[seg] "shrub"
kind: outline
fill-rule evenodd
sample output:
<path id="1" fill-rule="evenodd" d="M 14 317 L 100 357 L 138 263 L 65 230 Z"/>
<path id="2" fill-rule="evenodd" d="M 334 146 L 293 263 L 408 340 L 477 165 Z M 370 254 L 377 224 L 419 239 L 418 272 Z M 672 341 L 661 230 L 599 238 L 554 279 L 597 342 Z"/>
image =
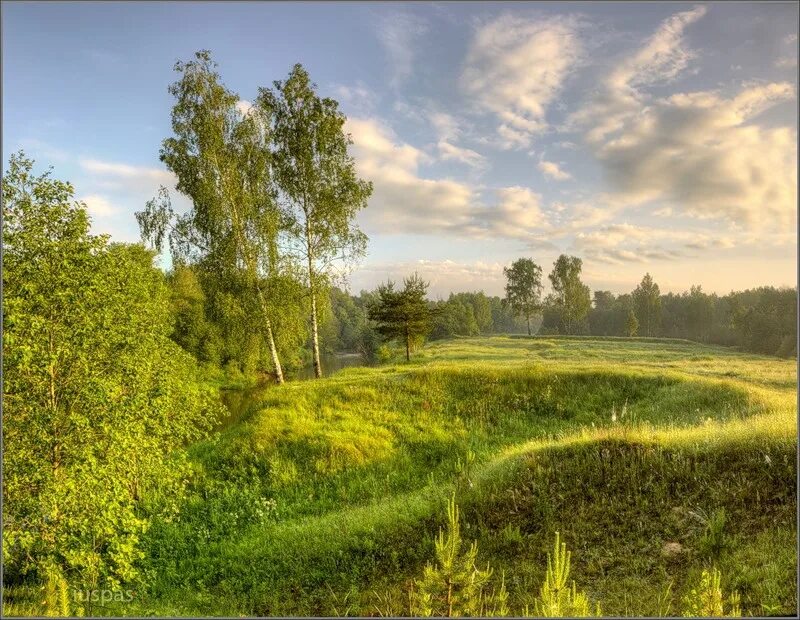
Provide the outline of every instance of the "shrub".
<path id="1" fill-rule="evenodd" d="M 727 545 L 726 535 L 724 530 L 726 521 L 726 515 L 724 507 L 714 511 L 710 517 L 706 520 L 706 528 L 699 542 L 699 549 L 702 555 L 714 559 L 718 559 Z"/>
<path id="2" fill-rule="evenodd" d="M 493 571 L 489 566 L 483 571 L 474 566 L 477 556 L 477 543 L 473 542 L 467 551 L 462 553 L 462 540 L 460 534 L 459 511 L 454 498 L 448 502 L 448 516 L 447 533 L 440 529 L 435 545 L 435 550 L 438 567 L 429 563 L 425 568 L 423 578 L 416 582 L 417 589 L 411 593 L 411 614 L 422 616 L 454 617 L 459 616 L 508 616 L 507 601 L 507 594 L 503 577 L 499 590 L 495 593 L 487 587 Z"/>
<path id="3" fill-rule="evenodd" d="M 727 602 L 727 612 L 725 608 L 721 586 L 721 572 L 713 567 L 710 572 L 704 569 L 698 587 L 691 590 L 684 598 L 684 617 L 741 617 L 738 592 L 733 592 Z"/>
<path id="4" fill-rule="evenodd" d="M 545 579 L 540 589 L 540 597 L 535 603 L 535 611 L 537 616 L 544 617 L 589 617 L 593 615 L 590 610 L 589 600 L 585 593 L 578 591 L 574 580 L 569 588 L 567 584 L 570 570 L 571 552 L 567 551 L 565 543 L 560 543 L 560 534 L 556 531 L 555 538 L 554 551 L 552 557 L 548 552 L 547 569 Z M 596 608 L 596 617 L 601 615 L 599 603 Z"/>

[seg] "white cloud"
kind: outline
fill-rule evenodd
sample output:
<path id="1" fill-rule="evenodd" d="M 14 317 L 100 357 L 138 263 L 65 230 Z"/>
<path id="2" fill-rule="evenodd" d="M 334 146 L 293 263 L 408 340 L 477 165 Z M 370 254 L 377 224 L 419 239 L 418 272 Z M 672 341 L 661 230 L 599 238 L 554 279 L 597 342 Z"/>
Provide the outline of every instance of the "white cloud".
<path id="1" fill-rule="evenodd" d="M 735 96 L 726 98 L 714 91 L 679 93 L 657 99 L 645 92 L 644 87 L 662 81 L 675 79 L 695 55 L 685 47 L 683 37 L 685 28 L 706 14 L 703 6 L 668 17 L 639 50 L 619 63 L 604 79 L 601 87 L 584 107 L 569 118 L 567 129 L 584 129 L 587 144 L 601 165 L 613 199 L 627 205 L 641 205 L 657 201 L 664 207 L 702 218 L 721 218 L 747 225 L 782 227 L 792 224 L 796 209 L 796 132 L 790 127 L 760 127 L 755 116 L 769 107 L 794 96 L 794 88 L 787 83 L 745 85 Z"/>
<path id="2" fill-rule="evenodd" d="M 736 244 L 732 237 L 707 233 L 674 229 L 664 229 L 620 223 L 605 226 L 586 232 L 581 231 L 576 234 L 572 244 L 571 249 L 590 261 L 611 264 L 618 264 L 632 262 L 669 261 L 694 256 L 699 252 L 732 248 Z"/>
<path id="3" fill-rule="evenodd" d="M 451 114 L 434 109 L 427 111 L 426 116 L 431 127 L 438 137 L 436 148 L 441 161 L 455 161 L 480 170 L 487 168 L 487 160 L 483 155 L 471 149 L 459 146 L 455 143 L 462 135 L 464 122 Z"/>
<path id="4" fill-rule="evenodd" d="M 421 259 L 416 261 L 371 263 L 365 264 L 351 275 L 351 286 L 353 290 L 372 289 L 389 279 L 399 283 L 405 278 L 416 272 L 425 280 L 429 282 L 428 297 L 432 299 L 446 298 L 452 291 L 483 290 L 489 294 L 501 294 L 503 286 L 503 265 L 498 262 L 483 261 L 461 262 L 449 260 L 429 260 Z"/>
<path id="5" fill-rule="evenodd" d="M 560 181 L 567 180 L 572 178 L 570 174 L 560 168 L 558 163 L 542 160 L 538 164 L 538 169 L 546 176 Z"/>
<path id="6" fill-rule="evenodd" d="M 352 149 L 359 174 L 373 182 L 374 189 L 369 208 L 364 211 L 362 216 L 366 224 L 374 230 L 401 232 L 438 232 L 456 229 L 469 224 L 471 208 L 475 198 L 472 188 L 465 184 L 447 179 L 425 179 L 418 175 L 419 165 L 431 159 L 423 151 L 399 140 L 387 126 L 375 119 L 349 118 L 345 129 L 352 134 L 354 142 Z"/>
<path id="7" fill-rule="evenodd" d="M 353 135 L 354 143 L 354 150 L 363 156 L 363 161 L 356 160 L 358 164 L 368 168 L 368 172 L 382 171 L 387 172 L 396 177 L 413 174 L 421 163 L 429 160 L 429 156 L 419 149 L 406 143 L 402 143 L 388 126 L 376 119 L 365 119 L 352 117 L 347 120 L 345 130 Z"/>
<path id="8" fill-rule="evenodd" d="M 107 197 L 99 194 L 90 194 L 78 199 L 86 204 L 89 212 L 92 216 L 101 217 L 108 217 L 116 215 L 120 210 L 112 204 Z"/>
<path id="9" fill-rule="evenodd" d="M 657 30 L 633 56 L 627 59 L 611 73 L 608 80 L 611 86 L 617 89 L 647 85 L 675 78 L 696 55 L 684 46 L 683 36 L 685 28 L 703 17 L 707 12 L 706 6 L 697 6 L 690 10 L 678 13 L 665 20 Z"/>
<path id="10" fill-rule="evenodd" d="M 782 57 L 778 59 L 775 63 L 777 67 L 782 68 L 789 68 L 789 69 L 797 67 L 798 63 L 798 57 L 793 57 L 785 56 L 787 57 Z"/>
<path id="11" fill-rule="evenodd" d="M 496 190 L 497 204 L 493 207 L 483 210 L 481 219 L 485 222 L 487 233 L 491 236 L 498 236 L 510 238 L 521 238 L 536 237 L 545 229 L 550 227 L 540 207 L 541 196 L 524 187 L 514 186 Z"/>
<path id="12" fill-rule="evenodd" d="M 249 113 L 253 106 L 251 102 L 247 100 L 239 100 L 235 105 L 236 110 L 243 116 L 245 116 Z"/>
<path id="13" fill-rule="evenodd" d="M 448 141 L 457 139 L 461 134 L 460 124 L 455 117 L 450 114 L 437 111 L 433 111 L 428 116 L 429 120 L 440 139 Z"/>
<path id="14" fill-rule="evenodd" d="M 500 121 L 498 146 L 509 149 L 528 147 L 534 134 L 546 130 L 546 111 L 559 92 L 567 74 L 576 61 L 581 51 L 574 22 L 570 19 L 554 18 L 543 20 L 528 20 L 508 15 L 504 15 L 479 27 L 470 46 L 461 80 L 463 90 L 474 97 L 479 107 L 494 113 Z"/>
<path id="15" fill-rule="evenodd" d="M 712 93 L 677 94 L 656 102 L 636 118 L 628 121 L 618 136 L 598 146 L 595 151 L 610 183 L 620 197 L 635 205 L 655 200 L 667 201 L 674 208 L 694 216 L 724 218 L 750 226 L 769 225 L 780 227 L 791 225 L 796 209 L 796 132 L 789 127 L 763 128 L 752 122 L 753 117 L 769 106 L 792 97 L 794 89 L 787 83 L 749 87 L 729 100 Z"/>
<path id="16" fill-rule="evenodd" d="M 377 97 L 373 91 L 367 87 L 364 83 L 359 81 L 354 85 L 350 86 L 342 85 L 337 85 L 333 87 L 333 92 L 340 102 L 349 108 L 360 113 L 369 113 L 375 108 L 377 101 Z"/>
<path id="17" fill-rule="evenodd" d="M 156 195 L 160 186 L 165 186 L 172 190 L 178 180 L 170 171 L 153 167 L 137 166 L 124 163 L 87 158 L 78 161 L 80 167 L 86 174 L 75 183 L 94 218 L 92 227 L 94 232 L 111 234 L 116 241 L 136 242 L 140 237 L 134 213 L 142 209 L 147 201 Z M 177 192 L 171 190 L 171 198 L 173 206 L 177 212 L 182 212 L 191 207 L 191 201 Z"/>
<path id="18" fill-rule="evenodd" d="M 547 223 L 540 207 L 540 197 L 529 189 L 521 187 L 504 187 L 491 192 L 493 201 L 487 205 L 482 198 L 482 188 L 450 179 L 431 179 L 420 176 L 418 167 L 430 159 L 423 151 L 400 141 L 387 126 L 375 119 L 351 119 L 347 121 L 347 130 L 352 134 L 354 142 L 352 150 L 360 176 L 373 182 L 374 188 L 369 207 L 360 214 L 364 224 L 372 231 L 386 233 L 447 234 L 455 236 L 476 238 L 499 237 L 519 239 L 531 239 L 540 233 Z"/>
<path id="19" fill-rule="evenodd" d="M 426 22 L 416 16 L 401 12 L 394 12 L 383 17 L 378 25 L 377 31 L 379 38 L 385 49 L 390 61 L 392 72 L 390 84 L 396 88 L 412 75 L 414 64 L 415 40 L 427 32 L 428 28 Z"/>
<path id="20" fill-rule="evenodd" d="M 571 128 L 590 127 L 587 138 L 590 142 L 598 142 L 622 128 L 628 118 L 640 112 L 644 105 L 644 98 L 636 88 L 662 81 L 667 81 L 677 76 L 680 71 L 686 67 L 695 54 L 684 46 L 683 35 L 685 28 L 705 15 L 706 9 L 701 6 L 675 15 L 665 20 L 651 37 L 646 40 L 641 48 L 632 55 L 624 59 L 606 75 L 600 88 L 592 97 L 589 103 L 569 117 L 567 125 Z"/>
<path id="21" fill-rule="evenodd" d="M 127 164 L 90 159 L 81 159 L 79 162 L 81 168 L 90 173 L 124 179 L 148 179 L 168 183 L 174 179 L 174 175 L 166 170 L 156 168 L 132 166 Z"/>
<path id="22" fill-rule="evenodd" d="M 18 148 L 24 150 L 26 154 L 34 159 L 44 159 L 48 162 L 41 161 L 38 163 L 48 163 L 53 161 L 62 162 L 69 161 L 71 158 L 69 153 L 46 142 L 35 138 L 25 138 L 19 141 Z"/>
<path id="23" fill-rule="evenodd" d="M 444 140 L 440 140 L 437 144 L 438 151 L 441 159 L 447 161 L 456 161 L 475 168 L 480 168 L 486 166 L 486 158 L 474 150 L 458 147 Z"/>

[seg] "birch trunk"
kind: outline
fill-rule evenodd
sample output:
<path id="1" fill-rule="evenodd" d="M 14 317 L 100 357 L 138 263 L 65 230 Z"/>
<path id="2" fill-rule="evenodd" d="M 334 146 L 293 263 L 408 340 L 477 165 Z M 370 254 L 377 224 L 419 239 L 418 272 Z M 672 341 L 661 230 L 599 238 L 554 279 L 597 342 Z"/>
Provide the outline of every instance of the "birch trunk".
<path id="1" fill-rule="evenodd" d="M 312 237 L 307 208 L 305 208 L 306 222 L 306 245 L 308 266 L 309 288 L 311 299 L 312 340 L 312 352 L 315 377 L 322 378 L 322 372 L 319 349 L 318 326 L 317 315 L 316 292 L 314 281 L 314 277 L 313 262 L 314 258 L 312 244 Z"/>

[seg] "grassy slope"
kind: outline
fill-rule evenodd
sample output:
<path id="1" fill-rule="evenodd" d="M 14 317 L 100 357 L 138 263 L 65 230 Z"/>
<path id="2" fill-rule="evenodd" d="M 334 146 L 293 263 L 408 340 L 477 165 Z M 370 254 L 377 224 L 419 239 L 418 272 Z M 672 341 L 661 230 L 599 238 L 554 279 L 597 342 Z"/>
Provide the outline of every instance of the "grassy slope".
<path id="1" fill-rule="evenodd" d="M 193 497 L 180 508 L 180 515 L 155 525 L 148 538 L 149 571 L 153 579 L 152 594 L 118 613 L 319 615 L 403 613 L 406 584 L 432 556 L 433 537 L 443 518 L 444 499 L 455 489 L 463 509 L 466 537 L 479 539 L 479 557 L 506 573 L 514 613 L 532 600 L 543 573 L 545 554 L 557 528 L 575 553 L 573 575 L 608 614 L 667 612 L 664 588 L 673 580 L 671 613 L 677 612 L 681 594 L 711 556 L 702 548 L 703 517 L 724 506 L 727 514 L 726 546 L 713 560 L 723 569 L 725 589 L 738 588 L 746 613 L 790 613 L 795 612 L 796 363 L 673 340 L 494 337 L 458 340 L 429 345 L 412 364 L 370 369 L 347 369 L 324 381 L 291 384 L 266 392 L 260 407 L 216 439 L 191 448 L 197 467 Z M 682 551 L 670 557 L 661 553 L 666 542 L 679 542 Z"/>

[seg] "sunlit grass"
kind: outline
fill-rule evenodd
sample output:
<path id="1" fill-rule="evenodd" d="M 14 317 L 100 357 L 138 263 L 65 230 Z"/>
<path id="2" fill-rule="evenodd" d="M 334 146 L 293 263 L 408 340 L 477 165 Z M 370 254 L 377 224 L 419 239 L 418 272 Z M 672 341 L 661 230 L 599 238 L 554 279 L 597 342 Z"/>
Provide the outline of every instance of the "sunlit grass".
<path id="1" fill-rule="evenodd" d="M 156 523 L 147 538 L 150 595 L 118 612 L 335 615 L 375 613 L 376 601 L 401 600 L 407 583 L 431 556 L 434 536 L 443 516 L 443 499 L 456 490 L 467 520 L 466 537 L 479 539 L 483 558 L 504 569 L 515 609 L 530 603 L 554 528 L 561 530 L 576 553 L 576 573 L 591 594 L 599 596 L 606 614 L 655 614 L 661 606 L 663 589 L 672 579 L 675 602 L 706 560 L 696 552 L 700 515 L 723 505 L 731 516 L 728 535 L 737 543 L 718 561 L 731 587 L 742 589 L 744 610 L 754 613 L 792 613 L 796 606 L 792 553 L 795 539 L 796 363 L 680 341 L 640 339 L 494 337 L 455 340 L 426 346 L 413 361 L 374 368 L 349 368 L 321 381 L 299 382 L 266 391 L 240 422 L 190 451 L 197 470 L 191 495 L 173 521 Z M 685 553 L 665 558 L 660 545 L 677 541 Z"/>

